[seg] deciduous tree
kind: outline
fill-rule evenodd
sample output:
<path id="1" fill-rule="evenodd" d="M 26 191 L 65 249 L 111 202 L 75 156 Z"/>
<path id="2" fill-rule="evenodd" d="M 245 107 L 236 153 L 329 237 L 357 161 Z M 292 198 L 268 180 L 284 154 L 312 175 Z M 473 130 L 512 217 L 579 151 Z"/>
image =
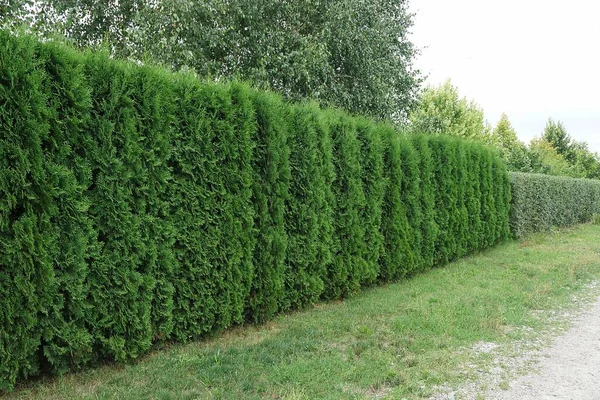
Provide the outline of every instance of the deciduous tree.
<path id="1" fill-rule="evenodd" d="M 408 37 L 413 18 L 407 8 L 407 0 L 297 0 L 291 1 L 235 0 L 10 0 L 12 11 L 22 9 L 22 4 L 37 2 L 35 9 L 44 11 L 28 17 L 19 13 L 19 18 L 28 20 L 43 34 L 54 29 L 81 46 L 95 46 L 105 42 L 113 55 L 138 60 L 152 60 L 178 69 L 191 69 L 202 75 L 218 80 L 240 78 L 277 91 L 292 99 L 313 98 L 325 105 L 341 107 L 352 112 L 400 122 L 405 119 L 413 106 L 421 81 L 420 73 L 412 67 L 418 51 Z M 18 13 L 12 14 L 13 21 Z"/>
<path id="2" fill-rule="evenodd" d="M 446 81 L 443 85 L 426 89 L 420 98 L 418 106 L 410 115 L 411 128 L 415 133 L 442 134 L 460 137 L 481 142 L 489 142 L 490 136 L 490 127 L 485 119 L 483 111 L 475 102 L 460 97 L 457 88 L 452 85 L 450 81 Z"/>
<path id="3" fill-rule="evenodd" d="M 532 158 L 532 167 L 534 172 L 551 175 L 564 176 L 579 177 L 575 170 L 562 154 L 558 153 L 551 143 L 543 138 L 535 138 L 530 142 L 529 146 Z"/>

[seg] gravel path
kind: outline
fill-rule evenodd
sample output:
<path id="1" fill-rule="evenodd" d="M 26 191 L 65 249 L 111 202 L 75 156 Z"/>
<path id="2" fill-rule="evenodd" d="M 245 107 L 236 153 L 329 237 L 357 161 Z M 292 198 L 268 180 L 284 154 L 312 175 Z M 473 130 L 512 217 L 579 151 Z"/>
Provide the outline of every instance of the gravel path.
<path id="1" fill-rule="evenodd" d="M 570 400 L 600 400 L 600 300 L 599 298 L 590 310 L 580 315 L 574 322 L 572 328 L 554 342 L 552 346 L 541 353 L 539 364 L 535 367 L 536 371 L 520 378 L 511 383 L 508 390 L 498 390 L 487 394 L 486 399 L 507 400 L 520 399 L 525 400 L 547 400 L 551 399 Z"/>

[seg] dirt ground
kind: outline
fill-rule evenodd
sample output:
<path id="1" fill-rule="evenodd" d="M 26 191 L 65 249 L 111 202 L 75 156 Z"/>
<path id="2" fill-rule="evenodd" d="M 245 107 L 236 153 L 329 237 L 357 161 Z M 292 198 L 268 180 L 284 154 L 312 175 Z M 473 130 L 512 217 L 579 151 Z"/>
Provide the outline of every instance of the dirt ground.
<path id="1" fill-rule="evenodd" d="M 574 295 L 569 308 L 536 312 L 537 317 L 551 321 L 546 332 L 537 333 L 530 327 L 522 327 L 523 338 L 514 342 L 503 344 L 480 342 L 466 350 L 475 358 L 461 372 L 471 378 L 457 389 L 446 385 L 438 387 L 436 393 L 428 400 L 600 400 L 600 281 L 592 281 L 580 296 Z M 488 360 L 487 364 L 481 361 L 482 356 Z"/>
<path id="2" fill-rule="evenodd" d="M 588 310 L 574 320 L 573 326 L 560 337 L 548 348 L 542 352 L 539 363 L 535 365 L 532 373 L 509 383 L 509 390 L 497 390 L 487 393 L 485 399 L 508 400 L 518 399 L 527 400 L 563 399 L 567 400 L 600 400 L 600 299 Z"/>

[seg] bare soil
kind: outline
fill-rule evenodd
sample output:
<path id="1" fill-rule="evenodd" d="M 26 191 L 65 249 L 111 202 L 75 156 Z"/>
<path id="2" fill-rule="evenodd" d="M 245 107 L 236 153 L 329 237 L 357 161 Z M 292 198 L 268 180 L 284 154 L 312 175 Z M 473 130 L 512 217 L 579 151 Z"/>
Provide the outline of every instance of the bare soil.
<path id="1" fill-rule="evenodd" d="M 515 399 L 532 400 L 556 399 L 567 400 L 600 400 L 600 299 L 598 299 L 591 309 L 578 316 L 569 330 L 555 341 L 550 347 L 542 351 L 539 363 L 534 366 L 534 372 L 517 379 L 509 384 L 508 390 L 497 390 L 489 393 L 485 398 L 500 400 L 511 400 Z"/>

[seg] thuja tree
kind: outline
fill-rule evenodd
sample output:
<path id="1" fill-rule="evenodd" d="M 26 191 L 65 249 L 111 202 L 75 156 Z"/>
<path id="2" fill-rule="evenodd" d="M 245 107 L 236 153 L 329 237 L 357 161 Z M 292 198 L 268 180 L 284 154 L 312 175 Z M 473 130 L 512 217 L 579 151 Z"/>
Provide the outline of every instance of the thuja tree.
<path id="1" fill-rule="evenodd" d="M 291 104 L 271 92 L 258 91 L 240 83 L 218 84 L 199 80 L 193 75 L 117 61 L 105 53 L 80 53 L 55 43 L 39 43 L 24 35 L 13 36 L 0 31 L 0 165 L 0 386 L 10 390 L 18 380 L 45 370 L 57 373 L 107 360 L 122 361 L 137 359 L 159 341 L 186 341 L 248 321 L 265 321 L 280 311 L 304 307 L 320 300 L 345 298 L 378 281 L 394 281 L 496 243 L 507 237 L 510 192 L 505 167 L 497 154 L 481 146 L 447 136 L 405 136 L 391 126 L 335 110 L 324 110 L 314 103 Z M 561 221 L 581 221 L 595 211 L 597 191 L 589 191 L 576 214 L 565 200 L 582 187 L 578 182 L 566 194 Z"/>
<path id="2" fill-rule="evenodd" d="M 361 284 L 363 286 L 375 283 L 379 273 L 380 258 L 383 251 L 383 234 L 381 230 L 382 216 L 382 206 L 386 183 L 384 176 L 384 161 L 383 157 L 384 143 L 381 133 L 382 127 L 378 125 L 373 125 L 369 120 L 361 118 L 357 120 L 357 138 L 360 143 L 360 153 L 361 175 L 365 204 L 362 210 L 360 219 L 364 230 L 364 242 L 368 244 L 364 249 L 363 260 L 366 264 Z"/>
<path id="3" fill-rule="evenodd" d="M 360 144 L 356 132 L 356 125 L 353 119 L 346 115 L 330 112 L 328 116 L 330 132 L 332 140 L 333 162 L 335 174 L 335 179 L 333 187 L 333 195 L 335 200 L 333 212 L 335 216 L 332 252 L 332 261 L 327 271 L 325 283 L 325 297 L 334 299 L 357 292 L 368 274 L 365 258 L 366 248 L 364 227 L 361 220 L 361 212 L 365 206 L 365 198 L 362 185 L 361 170 Z"/>

